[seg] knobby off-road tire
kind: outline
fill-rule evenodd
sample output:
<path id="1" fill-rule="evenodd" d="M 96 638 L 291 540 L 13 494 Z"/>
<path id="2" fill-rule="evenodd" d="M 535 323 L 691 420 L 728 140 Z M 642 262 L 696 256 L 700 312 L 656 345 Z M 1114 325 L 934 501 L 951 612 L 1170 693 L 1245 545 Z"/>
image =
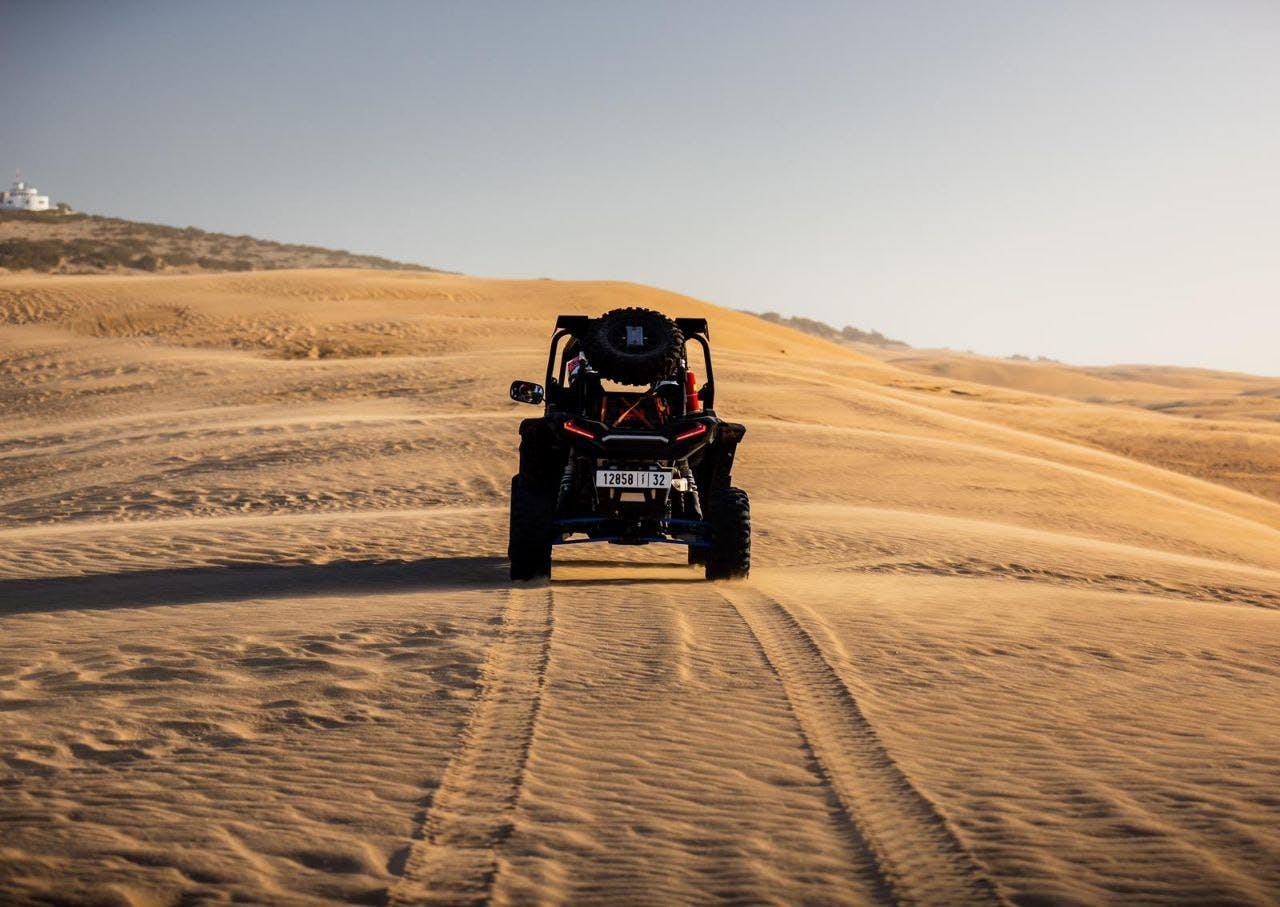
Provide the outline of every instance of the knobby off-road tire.
<path id="1" fill-rule="evenodd" d="M 707 512 L 707 520 L 710 524 L 710 547 L 705 550 L 705 575 L 707 580 L 717 580 L 743 578 L 749 575 L 751 555 L 751 529 L 749 497 L 745 491 L 731 487 L 715 493 L 709 502 Z"/>
<path id="2" fill-rule="evenodd" d="M 524 476 L 518 474 L 512 477 L 508 556 L 510 560 L 510 579 L 524 581 L 551 577 L 554 507 L 550 496 L 543 493 Z"/>
<path id="3" fill-rule="evenodd" d="M 685 338 L 676 323 L 659 312 L 643 308 L 630 307 L 612 310 L 599 317 L 581 339 L 581 346 L 591 366 L 604 378 L 628 385 L 644 385 L 672 375 L 678 367 L 683 354 Z M 639 329 L 642 342 L 634 346 L 628 344 L 628 328 Z"/>
<path id="4" fill-rule="evenodd" d="M 704 547 L 698 547 L 690 546 L 688 549 L 688 563 L 692 566 L 700 566 L 705 565 L 707 558 L 707 549 Z"/>

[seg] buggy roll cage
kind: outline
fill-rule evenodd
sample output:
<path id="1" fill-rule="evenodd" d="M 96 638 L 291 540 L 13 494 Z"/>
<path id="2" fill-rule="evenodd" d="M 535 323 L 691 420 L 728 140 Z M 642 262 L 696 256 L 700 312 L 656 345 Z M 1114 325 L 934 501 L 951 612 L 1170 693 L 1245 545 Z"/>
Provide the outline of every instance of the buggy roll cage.
<path id="1" fill-rule="evenodd" d="M 547 387 L 564 387 L 565 363 L 561 361 L 558 374 L 555 367 L 561 340 L 566 337 L 580 337 L 588 328 L 592 318 L 584 315 L 560 315 L 557 319 L 550 347 L 545 381 Z M 705 374 L 705 382 L 699 393 L 704 407 L 709 410 L 713 409 L 715 385 L 709 341 L 709 328 L 705 318 L 675 318 L 674 321 L 685 337 L 685 341 L 694 340 L 699 343 L 703 351 Z M 546 398 L 550 403 L 550 393 Z"/>

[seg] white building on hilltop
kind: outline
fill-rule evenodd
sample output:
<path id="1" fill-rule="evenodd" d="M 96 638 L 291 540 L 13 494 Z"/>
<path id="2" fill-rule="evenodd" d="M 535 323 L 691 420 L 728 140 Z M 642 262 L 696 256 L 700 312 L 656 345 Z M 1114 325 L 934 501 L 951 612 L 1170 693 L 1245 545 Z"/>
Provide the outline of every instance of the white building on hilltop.
<path id="1" fill-rule="evenodd" d="M 36 188 L 25 184 L 18 172 L 10 190 L 0 192 L 0 209 L 11 210 L 45 211 L 50 209 L 49 197 L 45 195 L 39 195 Z"/>

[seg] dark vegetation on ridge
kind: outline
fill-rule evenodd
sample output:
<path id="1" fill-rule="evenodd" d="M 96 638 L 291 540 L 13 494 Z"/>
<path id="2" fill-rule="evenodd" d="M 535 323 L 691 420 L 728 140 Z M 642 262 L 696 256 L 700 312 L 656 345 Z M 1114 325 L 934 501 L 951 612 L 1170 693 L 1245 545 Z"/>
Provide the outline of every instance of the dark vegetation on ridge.
<path id="1" fill-rule="evenodd" d="M 842 328 L 837 328 L 817 320 L 801 316 L 786 316 L 771 311 L 763 313 L 751 313 L 767 321 L 794 329 L 835 342 L 863 343 L 885 348 L 910 349 L 909 344 L 899 340 L 889 338 L 877 331 L 868 331 L 847 325 Z"/>
<path id="2" fill-rule="evenodd" d="M 147 272 L 205 272 L 271 270 L 290 268 L 353 268 L 430 271 L 434 268 L 345 251 L 210 232 L 193 227 L 182 228 L 80 213 L 0 211 L 0 268 L 58 273 Z"/>

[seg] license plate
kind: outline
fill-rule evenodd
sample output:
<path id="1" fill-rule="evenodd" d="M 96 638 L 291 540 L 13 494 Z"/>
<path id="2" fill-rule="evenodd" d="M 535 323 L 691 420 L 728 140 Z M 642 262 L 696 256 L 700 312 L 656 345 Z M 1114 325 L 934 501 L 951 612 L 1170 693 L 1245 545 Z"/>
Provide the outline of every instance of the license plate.
<path id="1" fill-rule="evenodd" d="M 596 475 L 596 486 L 604 488 L 647 489 L 669 489 L 671 482 L 671 472 L 667 470 L 597 470 Z"/>

